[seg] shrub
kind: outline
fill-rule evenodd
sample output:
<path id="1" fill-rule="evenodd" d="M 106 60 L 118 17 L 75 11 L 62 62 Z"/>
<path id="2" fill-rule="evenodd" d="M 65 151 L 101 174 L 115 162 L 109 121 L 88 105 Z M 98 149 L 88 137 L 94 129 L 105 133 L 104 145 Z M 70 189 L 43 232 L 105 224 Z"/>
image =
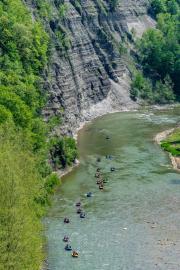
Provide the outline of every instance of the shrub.
<path id="1" fill-rule="evenodd" d="M 60 138 L 56 137 L 58 138 L 53 138 L 50 143 L 51 144 L 50 148 L 51 158 L 53 162 L 54 167 L 57 169 L 64 168 L 68 165 L 70 165 L 74 162 L 77 157 L 77 150 L 76 143 L 74 139 L 69 137 Z"/>
<path id="2" fill-rule="evenodd" d="M 60 184 L 60 180 L 58 176 L 56 175 L 58 174 L 53 173 L 51 174 L 50 175 L 46 177 L 44 186 L 46 191 L 47 191 L 47 194 L 51 194 L 53 193 L 55 188 L 58 184 L 59 182 Z"/>

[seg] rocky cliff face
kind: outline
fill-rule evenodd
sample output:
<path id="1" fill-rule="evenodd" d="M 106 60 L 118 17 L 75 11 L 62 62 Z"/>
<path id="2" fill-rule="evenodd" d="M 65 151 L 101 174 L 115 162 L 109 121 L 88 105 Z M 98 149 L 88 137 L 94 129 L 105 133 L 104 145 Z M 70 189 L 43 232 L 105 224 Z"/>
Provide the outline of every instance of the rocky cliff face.
<path id="1" fill-rule="evenodd" d="M 57 115 L 63 114 L 64 123 L 63 127 L 66 132 L 70 132 L 76 129 L 81 122 L 110 111 L 119 110 L 130 108 L 135 106 L 129 97 L 127 60 L 122 55 L 122 51 L 131 37 L 131 29 L 134 28 L 137 35 L 141 35 L 144 29 L 152 25 L 151 19 L 146 15 L 149 2 L 148 0 L 119 0 L 119 3 L 114 12 L 111 8 L 108 1 L 98 0 L 68 0 L 64 1 L 60 0 L 49 0 L 48 4 L 49 12 L 48 16 L 42 16 L 43 22 L 51 38 L 51 53 L 49 65 L 45 75 L 46 79 L 45 87 L 49 95 L 49 100 L 46 108 L 44 111 L 45 118 L 53 114 Z M 33 16 L 37 16 L 39 7 L 36 0 L 26 0 L 26 3 L 32 12 Z M 62 8 L 62 3 L 65 8 L 65 13 Z"/>

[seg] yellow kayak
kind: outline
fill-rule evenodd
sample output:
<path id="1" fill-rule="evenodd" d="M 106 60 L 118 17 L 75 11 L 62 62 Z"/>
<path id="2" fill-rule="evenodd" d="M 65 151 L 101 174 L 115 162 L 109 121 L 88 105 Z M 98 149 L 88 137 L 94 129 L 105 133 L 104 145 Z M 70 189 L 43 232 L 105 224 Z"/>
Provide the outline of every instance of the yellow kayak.
<path id="1" fill-rule="evenodd" d="M 78 257 L 80 255 L 76 252 L 73 252 L 72 255 L 72 257 Z"/>

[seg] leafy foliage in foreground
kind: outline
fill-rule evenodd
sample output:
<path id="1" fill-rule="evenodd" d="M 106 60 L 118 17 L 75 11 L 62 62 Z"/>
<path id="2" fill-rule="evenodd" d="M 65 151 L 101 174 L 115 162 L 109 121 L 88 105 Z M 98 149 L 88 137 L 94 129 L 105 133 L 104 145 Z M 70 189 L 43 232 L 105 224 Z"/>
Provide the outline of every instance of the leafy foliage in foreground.
<path id="1" fill-rule="evenodd" d="M 9 125 L 0 130 L 0 168 L 1 166 L 0 175 L 0 255 L 0 269 L 7 270 L 12 269 L 17 270 L 21 269 L 38 270 L 42 262 L 42 229 L 38 215 L 38 206 L 33 199 L 38 196 L 38 194 L 43 187 L 42 184 L 41 177 L 36 168 L 37 162 L 31 151 L 28 151 L 23 135 L 18 135 Z"/>
<path id="2" fill-rule="evenodd" d="M 33 22 L 25 7 L 20 0 L 10 0 L 8 1 L 4 1 L 0 3 L 0 33 L 1 31 L 0 48 L 1 53 L 0 56 L 0 101 L 1 111 L 4 110 L 4 121 L 12 118 L 17 127 L 26 129 L 30 133 L 36 134 L 38 132 L 37 127 L 37 119 L 39 111 L 44 102 L 40 90 L 40 79 L 39 75 L 47 62 L 48 37 L 39 22 Z M 38 126 L 43 125 L 42 121 L 38 118 Z M 2 118 L 0 122 L 4 122 Z"/>
<path id="3" fill-rule="evenodd" d="M 49 201 L 49 194 L 52 194 L 56 185 L 58 184 L 59 180 L 55 173 L 50 174 L 43 178 L 39 169 L 41 165 L 41 156 L 33 154 L 28 140 L 23 133 L 16 130 L 12 123 L 8 123 L 0 127 L 0 168 L 0 226 L 0 269 L 7 270 L 12 269 L 17 270 L 21 269 L 34 270 L 39 270 L 43 260 L 42 245 L 43 245 L 42 226 L 40 220 L 45 211 L 45 207 Z"/>
<path id="4" fill-rule="evenodd" d="M 175 97 L 178 101 L 180 98 L 180 63 L 179 58 L 180 54 L 179 33 L 179 26 L 180 6 L 179 1 L 175 0 L 171 1 L 167 0 L 152 0 L 152 9 L 157 19 L 157 25 L 156 29 L 150 29 L 145 32 L 142 37 L 137 43 L 138 55 L 138 59 L 143 68 L 142 72 L 136 72 L 132 86 L 131 94 L 134 99 L 139 97 L 144 98 L 151 102 L 164 103 L 174 102 Z M 140 77 L 144 77 L 144 81 L 149 78 L 146 83 L 147 85 L 142 86 L 142 81 L 140 87 L 136 84 Z"/>
<path id="5" fill-rule="evenodd" d="M 49 39 L 40 22 L 33 20 L 24 4 L 22 0 L 4 0 L 0 2 L 0 31 L 1 35 L 0 42 L 0 150 L 0 229 L 0 269 L 5 270 L 18 270 L 22 269 L 31 270 L 39 270 L 42 265 L 43 254 L 42 251 L 43 237 L 41 224 L 40 220 L 49 201 L 49 195 L 53 192 L 55 187 L 59 182 L 57 175 L 53 173 L 48 163 L 49 153 L 51 146 L 48 141 L 54 125 L 58 124 L 56 117 L 51 119 L 48 123 L 44 122 L 41 116 L 41 110 L 46 101 L 41 89 L 42 81 L 41 77 L 44 69 L 47 63 Z M 67 139 L 73 142 L 68 144 L 66 139 L 62 139 L 62 153 L 67 157 L 64 161 L 63 166 L 70 165 L 76 155 L 76 146 L 73 139 Z M 46 5 L 44 12 L 48 9 Z M 38 2 L 43 4 L 43 0 Z M 60 151 L 60 145 L 58 145 Z"/>

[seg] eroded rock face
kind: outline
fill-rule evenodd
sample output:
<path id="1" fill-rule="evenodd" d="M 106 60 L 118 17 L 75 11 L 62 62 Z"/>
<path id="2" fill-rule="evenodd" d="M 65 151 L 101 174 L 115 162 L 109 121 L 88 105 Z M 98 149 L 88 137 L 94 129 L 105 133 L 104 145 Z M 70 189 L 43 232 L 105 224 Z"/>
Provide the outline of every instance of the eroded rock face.
<path id="1" fill-rule="evenodd" d="M 44 24 L 50 35 L 52 44 L 50 61 L 48 70 L 46 72 L 46 81 L 45 86 L 49 95 L 49 100 L 43 116 L 48 117 L 54 114 L 59 115 L 63 114 L 64 123 L 63 128 L 66 132 L 70 132 L 76 129 L 80 123 L 91 118 L 107 112 L 136 106 L 129 98 L 128 75 L 126 60 L 119 52 L 119 45 L 126 39 L 131 38 L 130 32 L 134 26 L 136 32 L 140 35 L 143 30 L 149 26 L 151 27 L 151 22 L 146 15 L 149 2 L 148 0 L 119 0 L 120 4 L 115 11 L 111 11 L 108 2 L 110 1 L 96 0 L 92 1 L 88 0 L 68 0 L 64 1 L 67 7 L 65 18 L 60 18 L 59 13 L 59 7 L 62 2 L 61 0 L 48 0 L 51 6 L 52 14 L 49 18 L 44 18 Z M 37 14 L 37 7 L 33 0 L 25 0 L 35 17 Z"/>

